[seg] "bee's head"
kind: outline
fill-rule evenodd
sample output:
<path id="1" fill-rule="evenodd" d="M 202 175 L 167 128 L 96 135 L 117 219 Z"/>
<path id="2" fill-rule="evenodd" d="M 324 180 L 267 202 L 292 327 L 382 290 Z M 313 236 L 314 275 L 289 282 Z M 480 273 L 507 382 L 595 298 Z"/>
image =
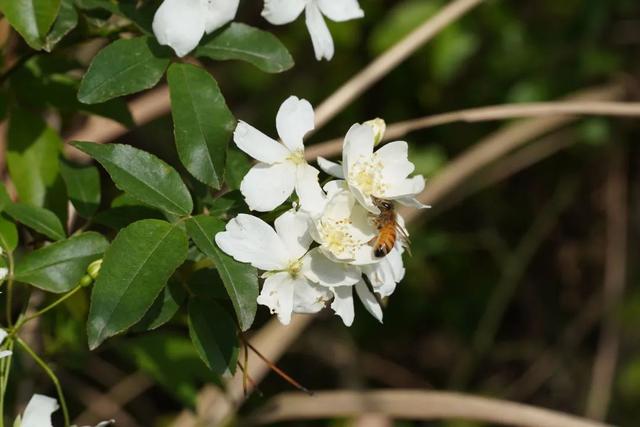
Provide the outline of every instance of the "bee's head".
<path id="1" fill-rule="evenodd" d="M 384 210 L 390 210 L 394 208 L 393 202 L 387 200 L 379 199 L 374 199 L 374 203 L 379 209 Z"/>

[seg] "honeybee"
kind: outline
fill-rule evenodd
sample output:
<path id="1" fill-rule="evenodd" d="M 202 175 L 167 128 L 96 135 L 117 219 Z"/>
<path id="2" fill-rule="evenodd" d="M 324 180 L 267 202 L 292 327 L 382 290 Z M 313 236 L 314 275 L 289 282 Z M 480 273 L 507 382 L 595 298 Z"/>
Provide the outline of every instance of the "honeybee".
<path id="1" fill-rule="evenodd" d="M 373 245 L 374 255 L 379 258 L 385 257 L 394 247 L 398 238 L 403 246 L 408 249 L 410 241 L 404 227 L 398 221 L 398 217 L 395 210 L 395 204 L 391 201 L 382 199 L 374 198 L 372 202 L 379 208 L 380 213 L 373 218 L 373 222 L 378 231 L 378 235 L 373 240 Z"/>

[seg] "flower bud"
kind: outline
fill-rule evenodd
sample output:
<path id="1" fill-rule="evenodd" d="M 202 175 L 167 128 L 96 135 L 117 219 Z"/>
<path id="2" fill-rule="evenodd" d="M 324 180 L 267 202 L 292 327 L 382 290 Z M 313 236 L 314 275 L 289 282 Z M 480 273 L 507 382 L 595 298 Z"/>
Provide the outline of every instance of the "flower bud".
<path id="1" fill-rule="evenodd" d="M 97 278 L 102 265 L 103 259 L 99 259 L 91 263 L 87 268 L 87 272 L 90 277 L 94 280 Z"/>
<path id="2" fill-rule="evenodd" d="M 365 125 L 369 125 L 373 129 L 374 133 L 374 146 L 377 146 L 383 139 L 386 129 L 386 124 L 384 120 L 380 118 L 375 118 L 364 123 Z"/>
<path id="3" fill-rule="evenodd" d="M 86 287 L 90 286 L 93 282 L 92 276 L 86 275 L 80 279 L 79 284 L 80 285 L 84 287 Z"/>

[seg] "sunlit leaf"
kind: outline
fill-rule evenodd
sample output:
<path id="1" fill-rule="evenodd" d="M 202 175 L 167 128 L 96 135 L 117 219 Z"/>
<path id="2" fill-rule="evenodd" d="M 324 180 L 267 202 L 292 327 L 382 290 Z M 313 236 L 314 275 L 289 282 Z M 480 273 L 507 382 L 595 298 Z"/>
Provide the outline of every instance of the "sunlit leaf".
<path id="1" fill-rule="evenodd" d="M 130 225 L 118 234 L 105 254 L 100 273 L 93 287 L 90 311 L 87 326 L 89 345 L 92 350 L 100 345 L 105 339 L 122 332 L 139 321 L 149 309 L 177 267 L 181 265 L 186 258 L 188 246 L 187 236 L 179 226 L 158 220 L 143 220 Z"/>
<path id="2" fill-rule="evenodd" d="M 189 193 L 179 174 L 170 166 L 158 158 L 142 150 L 127 145 L 117 144 L 96 144 L 85 142 L 76 142 L 72 144 L 95 159 L 106 169 L 118 188 L 127 192 L 137 199 L 146 204 L 176 215 L 189 215 L 193 208 L 193 202 Z"/>
<path id="3" fill-rule="evenodd" d="M 0 0 L 0 9 L 10 23 L 22 36 L 31 47 L 37 50 L 42 49 L 45 38 L 56 18 L 61 4 L 61 0 Z"/>
<path id="4" fill-rule="evenodd" d="M 78 98 L 82 103 L 93 104 L 103 102 L 113 98 L 141 91 L 155 86 L 163 75 L 169 63 L 170 57 L 168 50 L 158 45 L 154 38 L 148 37 L 138 37 L 130 39 L 119 39 L 101 50 L 93 60 L 83 79 L 78 92 Z"/>
<path id="5" fill-rule="evenodd" d="M 77 285 L 80 280 L 86 273 L 86 269 L 90 263 L 100 258 L 109 245 L 108 241 L 100 234 L 92 232 L 86 232 L 41 248 L 28 254 L 19 261 L 16 266 L 15 276 L 16 280 L 31 284 L 48 292 L 61 293 L 68 291 Z"/>
<path id="6" fill-rule="evenodd" d="M 285 46 L 272 34 L 241 23 L 233 23 L 225 29 L 205 39 L 194 52 L 195 56 L 204 57 L 216 60 L 240 60 L 248 62 L 262 70 L 269 73 L 277 73 L 285 71 L 293 67 L 294 61 Z"/>

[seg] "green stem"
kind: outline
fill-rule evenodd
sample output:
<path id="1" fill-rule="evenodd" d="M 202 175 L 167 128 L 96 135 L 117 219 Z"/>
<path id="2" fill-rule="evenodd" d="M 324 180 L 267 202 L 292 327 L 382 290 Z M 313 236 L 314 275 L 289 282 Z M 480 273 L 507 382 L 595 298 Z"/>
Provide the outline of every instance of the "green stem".
<path id="1" fill-rule="evenodd" d="M 62 410 L 64 419 L 64 423 L 65 427 L 69 427 L 70 421 L 67 407 L 66 402 L 59 380 L 55 374 L 43 360 L 20 338 L 16 337 L 15 339 L 20 345 L 33 359 L 45 372 L 50 378 L 54 385 L 56 389 Z"/>
<path id="2" fill-rule="evenodd" d="M 12 355 L 2 359 L 0 362 L 0 427 L 4 427 L 4 403 L 6 392 L 12 361 L 13 356 Z M 10 341 L 8 345 L 7 350 L 12 351 L 13 349 L 14 342 Z"/>
<path id="3" fill-rule="evenodd" d="M 24 318 L 20 319 L 16 325 L 11 329 L 10 336 L 14 336 L 21 327 L 26 323 L 44 314 L 54 308 L 68 299 L 84 287 L 82 285 L 78 285 L 66 294 L 61 297 L 60 298 L 44 308 Z"/>
<path id="4" fill-rule="evenodd" d="M 12 316 L 13 294 L 13 288 L 14 278 L 13 280 L 14 272 L 14 261 L 13 256 L 11 252 L 7 252 L 8 273 L 7 284 L 7 293 L 6 312 L 7 324 L 11 327 L 13 324 Z"/>

